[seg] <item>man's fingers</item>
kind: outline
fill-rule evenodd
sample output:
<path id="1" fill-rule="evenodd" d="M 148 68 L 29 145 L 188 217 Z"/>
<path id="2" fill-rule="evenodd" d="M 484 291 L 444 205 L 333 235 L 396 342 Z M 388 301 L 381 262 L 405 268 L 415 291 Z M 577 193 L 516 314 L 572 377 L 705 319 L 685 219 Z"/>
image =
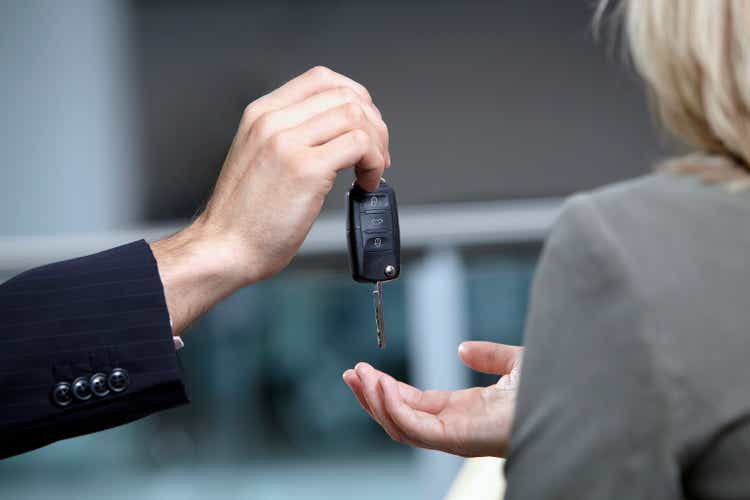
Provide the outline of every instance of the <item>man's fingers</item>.
<path id="1" fill-rule="evenodd" d="M 403 437 L 385 410 L 383 402 L 383 395 L 381 386 L 379 382 L 380 378 L 377 373 L 371 366 L 366 363 L 358 363 L 355 368 L 356 373 L 362 383 L 364 397 L 374 416 L 377 421 L 394 441 L 403 442 Z"/>
<path id="2" fill-rule="evenodd" d="M 497 343 L 480 341 L 469 341 L 462 343 L 459 347 L 459 356 L 465 364 L 474 370 L 485 373 L 500 375 L 509 374 L 515 366 L 520 363 L 523 351 L 523 347 L 505 345 Z"/>
<path id="3" fill-rule="evenodd" d="M 344 372 L 343 377 L 344 381 L 353 393 L 361 406 L 370 416 L 371 418 L 375 419 L 364 396 L 362 384 L 354 369 L 349 369 Z"/>
<path id="4" fill-rule="evenodd" d="M 327 172 L 331 180 L 337 171 L 347 167 L 356 166 L 356 176 L 363 189 L 370 191 L 377 189 L 384 169 L 391 165 L 388 130 L 367 89 L 359 83 L 323 67 L 316 67 L 250 104 L 243 115 L 238 137 L 250 137 L 248 133 L 258 134 L 261 143 L 280 133 L 290 133 L 300 143 L 310 146 L 329 146 L 318 151 L 318 164 L 334 169 Z M 334 107 L 337 101 L 345 104 Z"/>
<path id="5" fill-rule="evenodd" d="M 361 129 L 356 129 L 339 136 L 332 140 L 313 149 L 318 163 L 324 165 L 326 169 L 331 169 L 336 172 L 354 165 L 358 167 L 356 171 L 359 184 L 367 191 L 374 191 L 378 187 L 384 168 L 385 162 L 377 147 L 372 142 L 371 136 Z"/>
<path id="6" fill-rule="evenodd" d="M 383 169 L 370 163 L 361 162 L 355 166 L 355 174 L 358 183 L 365 191 L 370 192 L 376 191 L 383 176 L 384 169 L 386 164 L 384 159 L 383 165 Z"/>
<path id="7" fill-rule="evenodd" d="M 317 66 L 294 78 L 275 90 L 261 97 L 246 107 L 243 124 L 249 128 L 256 119 L 271 111 L 283 108 L 313 95 L 335 87 L 347 87 L 368 101 L 372 101 L 370 94 L 364 86 L 345 76 L 325 67 Z"/>
<path id="8" fill-rule="evenodd" d="M 291 131 L 302 141 L 309 146 L 319 146 L 351 130 L 362 129 L 370 135 L 374 145 L 381 149 L 386 141 L 374 123 L 370 121 L 364 108 L 358 103 L 348 102 L 313 116 Z"/>
<path id="9" fill-rule="evenodd" d="M 388 130 L 377 107 L 371 102 L 366 100 L 348 87 L 336 87 L 312 96 L 286 107 L 269 112 L 255 120 L 250 132 L 254 140 L 263 142 L 272 136 L 282 131 L 296 127 L 316 116 L 345 104 L 358 104 L 377 134 L 382 152 L 388 149 Z"/>
<path id="10" fill-rule="evenodd" d="M 349 87 L 368 101 L 372 101 L 369 91 L 362 85 L 352 79 L 323 66 L 316 66 L 299 75 L 267 95 L 270 99 L 285 105 L 299 101 L 309 96 L 330 88 L 339 87 Z"/>

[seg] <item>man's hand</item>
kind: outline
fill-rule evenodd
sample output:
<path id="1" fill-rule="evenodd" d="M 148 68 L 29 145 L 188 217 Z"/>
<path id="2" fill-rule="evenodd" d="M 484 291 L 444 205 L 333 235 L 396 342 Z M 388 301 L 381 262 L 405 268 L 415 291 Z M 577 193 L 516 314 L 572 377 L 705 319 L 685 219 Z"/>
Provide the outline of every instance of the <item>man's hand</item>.
<path id="1" fill-rule="evenodd" d="M 421 391 L 397 380 L 365 363 L 359 363 L 356 367 L 345 372 L 343 378 L 367 413 L 380 424 L 393 440 L 418 447 L 439 450 L 466 457 L 481 456 L 503 457 L 507 451 L 514 412 L 523 348 L 488 342 L 463 342 L 459 349 L 460 358 L 472 369 L 486 373 L 503 375 L 497 383 L 488 387 L 478 387 L 455 391 Z"/>
<path id="2" fill-rule="evenodd" d="M 375 190 L 385 168 L 390 167 L 389 138 L 387 128 L 366 87 L 326 68 L 316 67 L 248 105 L 245 110 L 211 198 L 206 209 L 191 226 L 173 236 L 152 245 L 162 279 L 175 334 L 179 334 L 197 317 L 225 297 L 242 287 L 274 275 L 289 263 L 309 232 L 339 171 L 354 165 L 359 184 L 366 190 Z"/>

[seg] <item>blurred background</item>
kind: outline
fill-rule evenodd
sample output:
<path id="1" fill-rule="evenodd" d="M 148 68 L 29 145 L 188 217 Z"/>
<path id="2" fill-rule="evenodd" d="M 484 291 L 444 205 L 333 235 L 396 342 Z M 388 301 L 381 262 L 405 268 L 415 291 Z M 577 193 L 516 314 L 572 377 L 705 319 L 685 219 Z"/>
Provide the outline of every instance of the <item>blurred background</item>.
<path id="1" fill-rule="evenodd" d="M 661 152 L 636 80 L 604 43 L 596 43 L 590 29 L 591 2 L 546 0 L 442 1 L 196 1 L 0 0 L 0 281 L 38 264 L 89 253 L 144 237 L 154 240 L 184 225 L 206 202 L 245 104 L 309 68 L 322 63 L 367 85 L 390 126 L 393 164 L 387 178 L 399 194 L 404 252 L 401 279 L 384 287 L 388 349 L 377 351 L 370 288 L 351 281 L 345 255 L 343 204 L 352 173 L 340 176 L 321 217 L 294 263 L 278 277 L 238 293 L 204 317 L 190 330 L 181 357 L 193 403 L 117 429 L 62 442 L 0 463 L 0 498 L 279 499 L 435 499 L 444 495 L 461 461 L 448 455 L 405 448 L 394 443 L 360 410 L 340 374 L 361 359 L 423 388 L 456 388 L 495 381 L 465 370 L 454 353 L 461 339 L 480 339 L 521 344 L 528 293 L 540 247 L 564 197 L 576 191 L 645 173 Z"/>

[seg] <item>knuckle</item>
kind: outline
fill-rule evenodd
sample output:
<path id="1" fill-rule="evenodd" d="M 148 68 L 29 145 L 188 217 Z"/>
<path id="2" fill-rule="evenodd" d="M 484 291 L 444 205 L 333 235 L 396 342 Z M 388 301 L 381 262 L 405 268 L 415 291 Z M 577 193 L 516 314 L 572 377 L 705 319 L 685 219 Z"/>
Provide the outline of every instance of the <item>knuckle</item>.
<path id="1" fill-rule="evenodd" d="M 372 97 L 369 91 L 365 86 L 361 85 L 360 86 L 362 91 L 367 101 L 372 103 L 373 101 Z"/>
<path id="2" fill-rule="evenodd" d="M 309 76 L 316 79 L 325 80 L 331 77 L 334 72 L 330 69 L 321 65 L 317 65 L 308 71 Z"/>
<path id="3" fill-rule="evenodd" d="M 299 182 L 325 186 L 328 189 L 327 185 L 321 175 L 318 162 L 316 162 L 314 156 L 302 151 L 297 151 L 290 154 L 288 160 L 288 167 L 290 175 Z M 332 180 L 331 185 L 332 188 Z"/>
<path id="4" fill-rule="evenodd" d="M 287 167 L 292 176 L 300 180 L 305 180 L 305 176 L 309 173 L 310 169 L 305 155 L 298 151 L 287 151 L 286 158 Z"/>
<path id="5" fill-rule="evenodd" d="M 269 138 L 267 145 L 268 149 L 277 157 L 289 157 L 291 150 L 291 146 L 290 141 L 288 136 L 286 132 L 281 132 Z"/>
<path id="6" fill-rule="evenodd" d="M 343 110 L 347 118 L 348 119 L 354 122 L 360 122 L 364 117 L 364 112 L 360 105 L 350 102 L 345 105 Z"/>
<path id="7" fill-rule="evenodd" d="M 348 87 L 338 87 L 336 91 L 340 99 L 345 102 L 356 102 L 359 97 L 355 91 Z"/>
<path id="8" fill-rule="evenodd" d="M 369 140 L 369 136 L 364 130 L 360 129 L 356 129 L 351 132 L 351 138 L 353 143 L 358 147 L 362 147 L 362 148 L 366 147 Z"/>
<path id="9" fill-rule="evenodd" d="M 373 114 L 379 121 L 383 121 L 382 113 L 381 113 L 379 109 L 375 104 L 370 102 L 371 103 L 368 103 L 369 108 L 372 110 Z"/>
<path id="10" fill-rule="evenodd" d="M 270 113 L 268 113 L 257 118 L 254 122 L 251 129 L 253 134 L 258 137 L 266 137 L 270 135 L 272 128 L 272 117 Z"/>
<path id="11" fill-rule="evenodd" d="M 252 123 L 255 118 L 256 118 L 257 114 L 257 101 L 253 101 L 245 106 L 243 110 L 242 116 L 241 120 L 246 123 Z"/>
<path id="12" fill-rule="evenodd" d="M 381 129 L 386 142 L 387 145 L 389 141 L 389 129 L 386 123 L 381 121 L 380 124 Z"/>

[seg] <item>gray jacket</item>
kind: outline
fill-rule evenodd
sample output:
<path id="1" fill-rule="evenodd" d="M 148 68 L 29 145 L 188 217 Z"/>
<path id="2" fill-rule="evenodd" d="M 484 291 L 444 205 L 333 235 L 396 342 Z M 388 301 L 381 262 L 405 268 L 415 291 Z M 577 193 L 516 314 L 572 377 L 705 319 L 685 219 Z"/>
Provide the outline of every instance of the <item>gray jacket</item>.
<path id="1" fill-rule="evenodd" d="M 574 197 L 568 202 L 546 245 L 535 277 L 525 339 L 526 349 L 506 474 L 508 482 L 507 499 L 750 499 L 750 244 L 750 194 L 731 195 L 721 187 L 703 185 L 693 177 L 662 173 L 651 175 Z"/>

